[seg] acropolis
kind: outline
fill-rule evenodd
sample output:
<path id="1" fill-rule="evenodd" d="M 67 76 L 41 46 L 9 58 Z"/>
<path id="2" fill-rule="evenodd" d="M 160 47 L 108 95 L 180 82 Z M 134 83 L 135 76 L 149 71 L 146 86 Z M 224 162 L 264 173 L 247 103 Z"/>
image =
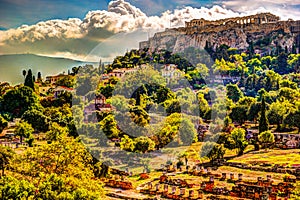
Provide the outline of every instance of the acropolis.
<path id="1" fill-rule="evenodd" d="M 221 25 L 225 25 L 229 23 L 235 23 L 238 25 L 257 24 L 271 23 L 275 23 L 279 21 L 280 19 L 279 17 L 274 15 L 270 13 L 260 13 L 262 14 L 253 15 L 242 17 L 230 18 L 213 21 L 206 20 L 202 18 L 200 19 L 194 19 L 189 22 L 187 22 L 185 23 L 186 27 L 190 28 L 193 27 L 203 27 L 211 25 L 215 25 L 219 26 Z"/>
<path id="2" fill-rule="evenodd" d="M 291 19 L 283 21 L 276 15 L 269 13 L 259 13 L 259 14 L 240 17 L 222 19 L 213 21 L 206 20 L 202 18 L 200 19 L 195 19 L 185 22 L 185 27 L 173 28 L 168 28 L 162 32 L 155 33 L 155 35 L 147 41 L 140 42 L 140 49 L 147 49 L 151 50 L 158 49 L 162 49 L 168 47 L 174 47 L 173 51 L 181 51 L 186 46 L 191 46 L 203 48 L 205 46 L 206 40 L 217 45 L 226 44 L 229 46 L 241 49 L 246 48 L 250 37 L 256 39 L 259 37 L 263 37 L 275 31 L 281 31 L 291 36 L 288 38 L 293 38 L 293 41 L 290 39 L 286 41 L 282 41 L 286 47 L 290 48 L 291 43 L 295 42 L 299 49 L 300 33 L 300 21 L 295 21 Z M 173 46 L 169 44 L 174 42 Z"/>

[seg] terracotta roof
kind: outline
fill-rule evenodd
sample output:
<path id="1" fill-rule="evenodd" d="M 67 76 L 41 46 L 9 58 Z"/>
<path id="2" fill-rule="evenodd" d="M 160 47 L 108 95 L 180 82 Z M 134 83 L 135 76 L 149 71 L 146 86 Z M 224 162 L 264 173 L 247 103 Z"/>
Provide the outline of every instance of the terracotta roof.
<path id="1" fill-rule="evenodd" d="M 64 74 L 60 74 L 58 75 L 50 76 L 46 76 L 46 78 L 53 78 L 58 77 L 69 76 Z"/>
<path id="2" fill-rule="evenodd" d="M 60 90 L 69 91 L 74 91 L 74 89 L 73 88 L 69 88 L 64 86 L 58 86 L 53 90 L 56 91 L 62 91 Z"/>

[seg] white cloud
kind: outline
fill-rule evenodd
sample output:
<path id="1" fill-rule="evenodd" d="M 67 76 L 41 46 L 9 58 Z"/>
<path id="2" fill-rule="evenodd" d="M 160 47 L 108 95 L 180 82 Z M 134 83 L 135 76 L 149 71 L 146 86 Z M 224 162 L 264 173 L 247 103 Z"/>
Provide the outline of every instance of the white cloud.
<path id="1" fill-rule="evenodd" d="M 300 6 L 300 2 L 296 0 L 275 0 L 277 1 L 271 0 L 223 0 L 222 3 L 226 8 L 230 9 L 237 10 L 246 14 L 255 14 L 258 12 L 270 12 L 281 17 L 281 19 L 285 20 L 291 18 L 295 20 L 299 20 L 300 18 L 300 13 L 299 9 L 296 9 L 295 6 Z"/>
<path id="2" fill-rule="evenodd" d="M 258 12 L 269 11 L 283 16 L 286 14 L 293 15 L 294 13 L 287 10 L 285 12 L 281 10 L 279 5 L 286 4 L 295 5 L 294 1 L 288 0 L 281 0 L 277 3 L 270 0 L 264 0 L 265 4 L 271 5 L 271 7 L 262 6 L 259 0 L 231 0 L 223 2 L 224 7 L 220 6 L 214 6 L 210 8 L 203 7 L 199 8 L 186 7 L 181 9 L 176 9 L 173 11 L 167 11 L 158 16 L 148 16 L 139 9 L 123 0 L 110 1 L 107 11 L 103 10 L 89 11 L 83 19 L 72 18 L 67 20 L 51 20 L 31 25 L 24 25 L 16 29 L 12 29 L 4 31 L 0 31 L 0 43 L 1 49 L 0 54 L 17 53 L 31 53 L 53 55 L 59 55 L 67 57 L 77 56 L 81 58 L 86 55 L 96 46 L 101 42 L 103 43 L 101 53 L 105 56 L 117 54 L 113 48 L 109 48 L 108 43 L 114 44 L 114 48 L 122 51 L 127 48 L 137 47 L 138 41 L 147 39 L 146 31 L 152 33 L 163 30 L 166 28 L 184 26 L 184 22 L 193 19 L 203 18 L 210 20 L 254 14 Z M 124 33 L 125 36 L 117 38 L 111 36 L 118 33 Z M 244 9 L 242 5 L 250 9 Z M 116 43 L 110 42 L 113 40 L 118 42 Z M 121 42 L 121 40 L 126 40 L 126 42 Z M 139 37 L 136 33 L 140 33 Z M 114 51 L 112 53 L 107 51 Z"/>
<path id="3" fill-rule="evenodd" d="M 41 22 L 31 26 L 25 25 L 18 28 L 0 32 L 0 43 L 9 42 L 13 42 L 17 43 L 22 42 L 33 42 L 50 38 L 66 39 L 71 38 L 82 38 L 91 34 L 95 35 L 95 31 L 100 40 L 103 35 L 103 32 L 113 33 L 134 31 L 138 29 L 144 29 L 161 30 L 170 26 L 170 19 L 172 22 L 172 26 L 176 27 L 184 25 L 184 21 L 190 20 L 194 18 L 202 17 L 208 19 L 217 19 L 227 17 L 237 16 L 238 14 L 230 10 L 227 10 L 219 6 L 215 6 L 210 9 L 204 7 L 199 9 L 188 7 L 181 9 L 176 9 L 172 13 L 169 11 L 165 12 L 160 16 L 151 16 L 149 17 L 139 9 L 126 2 L 123 0 L 117 0 L 110 3 L 108 7 L 108 11 L 89 11 L 83 20 L 74 18 L 66 20 L 52 20 Z"/>
<path id="4" fill-rule="evenodd" d="M 78 26 L 81 24 L 81 19 L 72 18 L 67 20 L 51 20 L 43 22 L 40 22 L 32 26 L 24 25 L 16 29 L 10 29 L 6 31 L 0 31 L 0 43 L 7 42 L 17 42 L 15 43 L 24 42 L 33 42 L 37 40 L 43 40 L 49 38 L 77 38 L 81 37 L 82 33 L 82 29 Z"/>

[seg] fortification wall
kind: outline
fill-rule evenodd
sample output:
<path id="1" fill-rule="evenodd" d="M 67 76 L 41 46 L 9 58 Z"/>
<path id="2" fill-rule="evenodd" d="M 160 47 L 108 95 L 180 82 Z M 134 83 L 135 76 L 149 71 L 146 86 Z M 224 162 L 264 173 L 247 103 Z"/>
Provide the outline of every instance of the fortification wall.
<path id="1" fill-rule="evenodd" d="M 294 33 L 300 34 L 300 20 L 296 21 L 291 21 L 290 24 L 290 30 L 293 34 Z"/>

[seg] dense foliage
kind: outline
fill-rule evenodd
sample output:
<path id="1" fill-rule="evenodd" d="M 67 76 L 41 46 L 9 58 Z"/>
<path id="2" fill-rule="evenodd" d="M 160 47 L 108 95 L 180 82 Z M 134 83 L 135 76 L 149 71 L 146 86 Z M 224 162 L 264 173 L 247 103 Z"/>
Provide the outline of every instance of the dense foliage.
<path id="1" fill-rule="evenodd" d="M 31 70 L 23 71 L 25 80 L 24 85 L 13 87 L 5 83 L 0 83 L 0 131 L 6 130 L 9 122 L 16 118 L 22 118 L 16 125 L 15 133 L 21 142 L 25 142 L 31 147 L 17 155 L 9 148 L 0 148 L 1 164 L 0 199 L 73 199 L 104 199 L 103 185 L 98 177 L 108 175 L 108 168 L 91 156 L 78 138 L 79 134 L 82 141 L 103 147 L 112 145 L 125 151 L 143 155 L 167 147 L 189 146 L 194 143 L 208 138 L 209 142 L 204 142 L 200 155 L 213 161 L 224 158 L 226 149 L 235 150 L 238 157 L 243 154 L 248 145 L 254 145 L 256 151 L 261 147 L 270 147 L 274 142 L 273 132 L 300 132 L 300 93 L 299 89 L 300 79 L 300 54 L 289 53 L 279 49 L 271 55 L 261 56 L 253 52 L 253 44 L 249 47 L 248 52 L 242 52 L 224 45 L 214 48 L 208 43 L 203 51 L 188 47 L 183 53 L 173 53 L 163 50 L 155 52 L 131 50 L 123 56 L 116 57 L 112 63 L 105 66 L 101 64 L 98 69 L 91 66 L 73 67 L 69 75 L 57 81 L 56 85 L 77 89 L 74 93 L 66 91 L 54 98 L 51 91 L 42 95 L 37 91 L 39 86 L 49 86 L 50 84 L 42 81 L 41 73 L 38 77 L 38 83 L 34 83 L 34 79 Z M 107 99 L 104 106 L 111 105 L 112 110 L 92 113 L 96 115 L 86 116 L 86 108 L 94 104 L 95 95 L 101 94 Z M 158 71 L 163 70 L 164 64 L 174 64 L 185 81 L 181 79 L 168 82 Z M 134 67 L 140 69 L 135 73 L 126 75 L 122 80 L 116 77 L 110 77 L 104 80 L 102 76 L 116 69 Z M 246 122 L 254 124 L 259 133 L 258 140 L 247 140 Z M 196 129 L 211 124 L 205 134 Z M 187 162 L 190 154 L 186 153 L 180 156 Z M 40 144 L 36 139 L 43 136 L 45 140 Z M 97 155 L 101 158 L 101 152 Z"/>

